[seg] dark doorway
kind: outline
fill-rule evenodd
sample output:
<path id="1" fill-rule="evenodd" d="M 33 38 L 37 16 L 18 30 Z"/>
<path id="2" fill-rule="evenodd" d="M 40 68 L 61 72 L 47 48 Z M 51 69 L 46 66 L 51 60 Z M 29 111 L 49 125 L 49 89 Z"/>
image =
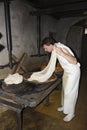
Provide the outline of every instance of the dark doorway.
<path id="1" fill-rule="evenodd" d="M 83 70 L 87 69 L 87 34 L 84 34 L 82 39 L 82 43 L 81 54 L 81 58 L 82 70 Z"/>

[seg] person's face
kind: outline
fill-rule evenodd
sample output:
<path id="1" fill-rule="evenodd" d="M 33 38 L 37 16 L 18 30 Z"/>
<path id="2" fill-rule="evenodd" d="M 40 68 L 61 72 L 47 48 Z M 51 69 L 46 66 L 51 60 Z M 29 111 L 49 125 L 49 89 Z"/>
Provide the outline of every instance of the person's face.
<path id="1" fill-rule="evenodd" d="M 52 52 L 53 48 L 53 45 L 52 44 L 48 45 L 44 44 L 43 47 L 43 49 L 47 52 Z"/>

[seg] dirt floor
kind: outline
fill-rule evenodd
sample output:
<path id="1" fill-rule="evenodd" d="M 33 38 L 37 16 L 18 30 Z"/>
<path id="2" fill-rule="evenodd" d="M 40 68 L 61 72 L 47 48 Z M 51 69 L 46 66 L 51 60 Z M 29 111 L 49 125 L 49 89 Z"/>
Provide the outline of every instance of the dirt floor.
<path id="1" fill-rule="evenodd" d="M 58 89 L 54 90 L 55 91 L 51 93 L 50 97 L 50 101 L 48 106 L 45 105 L 45 101 L 44 101 L 35 108 L 31 108 L 27 107 L 27 108 L 23 110 L 23 120 L 22 124 L 23 130 L 86 130 L 87 128 L 87 72 L 84 72 L 81 77 L 80 87 L 79 91 L 79 95 L 76 108 L 76 114 L 75 118 L 71 121 L 67 123 L 66 124 L 63 120 L 64 115 L 65 116 L 62 112 L 57 112 L 57 107 L 60 106 L 61 88 L 61 83 L 60 86 L 59 85 Z M 0 114 L 0 130 L 18 130 L 18 127 L 17 116 L 16 112 L 15 112 L 8 110 Z"/>

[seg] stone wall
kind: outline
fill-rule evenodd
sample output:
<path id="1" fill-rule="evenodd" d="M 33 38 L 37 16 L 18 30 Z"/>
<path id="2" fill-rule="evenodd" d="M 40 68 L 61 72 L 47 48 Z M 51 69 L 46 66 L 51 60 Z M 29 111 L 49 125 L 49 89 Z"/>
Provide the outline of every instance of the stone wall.
<path id="1" fill-rule="evenodd" d="M 37 41 L 37 17 L 35 16 L 30 15 L 30 12 L 36 10 L 33 8 L 27 3 L 20 0 L 14 0 L 16 1 L 12 1 L 10 5 L 11 24 L 12 40 L 13 49 L 12 53 L 17 57 L 20 58 L 24 52 L 27 53 L 27 57 L 25 61 L 24 60 L 24 64 L 27 68 L 28 69 L 33 68 L 39 66 L 44 62 L 48 62 L 48 56 L 44 56 L 38 57 L 39 56 L 33 57 L 30 56 L 33 55 L 38 54 Z M 56 40 L 61 42 L 65 44 L 67 44 L 67 35 L 68 37 L 72 26 L 76 23 L 83 19 L 87 18 L 85 17 L 78 17 L 70 18 L 72 17 L 67 18 L 55 19 L 53 17 L 45 15 L 44 15 L 42 16 L 41 17 L 41 41 L 45 36 L 49 36 L 49 34 L 52 34 Z M 1 40 L 0 41 L 1 44 L 5 45 L 5 49 L 1 52 L 0 53 L 0 65 L 6 64 L 9 62 L 8 59 L 8 55 L 6 38 L 5 19 L 4 11 L 4 7 L 3 3 L 0 3 L 0 32 L 1 32 L 3 36 Z M 78 37 L 77 41 L 79 41 L 79 44 L 78 42 L 74 42 L 74 45 L 70 45 L 74 51 L 80 55 L 80 51 L 79 48 L 81 48 L 81 37 Z M 77 34 L 77 32 L 74 32 L 73 37 L 80 34 L 80 32 Z M 6 75 L 6 70 L 8 74 L 9 72 L 5 69 L 3 70 L 0 70 L 2 74 L 4 70 Z M 73 42 L 70 41 L 70 38 L 68 38 L 69 43 L 73 44 Z M 44 54 L 43 48 L 42 50 L 41 48 L 41 53 Z M 77 46 L 77 48 L 74 47 Z"/>

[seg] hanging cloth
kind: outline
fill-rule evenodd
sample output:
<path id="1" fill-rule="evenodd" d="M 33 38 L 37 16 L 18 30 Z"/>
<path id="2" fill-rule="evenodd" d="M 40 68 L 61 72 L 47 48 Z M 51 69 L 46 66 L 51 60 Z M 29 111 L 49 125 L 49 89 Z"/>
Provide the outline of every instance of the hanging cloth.
<path id="1" fill-rule="evenodd" d="M 33 72 L 31 76 L 29 76 L 31 77 L 26 80 L 31 81 L 35 80 L 39 82 L 44 82 L 48 80 L 52 75 L 55 69 L 56 63 L 57 58 L 55 49 L 54 49 L 51 54 L 50 60 L 48 64 L 44 70 L 37 72 Z"/>

